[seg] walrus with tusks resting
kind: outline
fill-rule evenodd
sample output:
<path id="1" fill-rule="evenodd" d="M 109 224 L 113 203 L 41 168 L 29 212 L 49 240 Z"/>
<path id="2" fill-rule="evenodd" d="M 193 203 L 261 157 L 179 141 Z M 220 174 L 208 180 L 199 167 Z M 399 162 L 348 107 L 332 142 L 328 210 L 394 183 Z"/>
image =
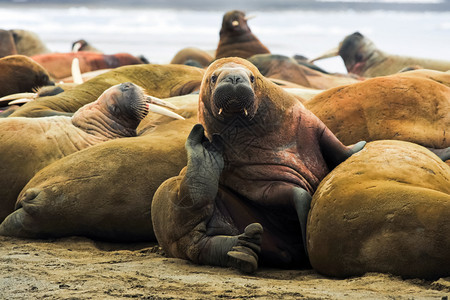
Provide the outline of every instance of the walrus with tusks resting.
<path id="1" fill-rule="evenodd" d="M 199 119 L 201 124 L 194 126 L 186 142 L 188 157 L 187 167 L 177 176 L 166 181 L 157 189 L 152 204 L 152 218 L 155 234 L 160 245 L 168 256 L 191 260 L 195 263 L 234 267 L 246 272 L 255 272 L 259 260 L 261 264 L 282 267 L 300 267 L 308 264 L 304 246 L 306 220 L 312 195 L 323 177 L 337 165 L 364 147 L 365 142 L 358 143 L 353 147 L 345 147 L 321 121 L 292 96 L 260 74 L 257 68 L 246 60 L 234 57 L 216 60 L 207 70 L 202 82 L 199 103 Z"/>
<path id="2" fill-rule="evenodd" d="M 31 56 L 31 58 L 43 66 L 50 74 L 55 79 L 60 79 L 71 76 L 71 68 L 73 59 L 78 57 L 81 73 L 89 72 L 100 69 L 105 69 L 116 68 L 121 66 L 139 64 L 145 63 L 140 59 L 128 53 L 119 53 L 110 55 L 94 52 L 83 52 L 71 53 L 53 53 Z"/>
<path id="3" fill-rule="evenodd" d="M 141 88 L 131 83 L 125 83 L 111 87 L 105 91 L 97 100 L 82 107 L 71 117 L 59 116 L 40 118 L 6 118 L 0 120 L 0 170 L 2 175 L 0 179 L 0 206 L 0 221 L 13 211 L 15 201 L 20 191 L 34 174 L 47 165 L 63 157 L 91 146 L 112 139 L 135 136 L 137 127 L 150 108 L 153 112 L 156 106 L 148 101 L 161 103 L 159 99 L 155 100 L 147 97 Z"/>
<path id="4" fill-rule="evenodd" d="M 193 94 L 165 99 L 179 108 L 175 110 L 187 120 L 179 120 L 156 114 L 148 114 L 138 127 L 138 136 L 124 139 L 115 139 L 93 146 L 60 159 L 39 171 L 25 186 L 18 197 L 15 211 L 7 217 L 0 226 L 0 234 L 28 238 L 43 238 L 69 236 L 75 235 L 117 242 L 155 241 L 150 211 L 153 194 L 163 181 L 178 174 L 186 164 L 185 141 L 192 127 L 197 121 L 198 95 Z"/>
<path id="5" fill-rule="evenodd" d="M 23 55 L 11 55 L 1 58 L 0 59 L 0 97 L 12 94 L 26 92 L 31 92 L 40 87 L 48 85 L 55 85 L 50 79 L 49 73 L 40 65 L 31 59 Z"/>
<path id="6" fill-rule="evenodd" d="M 220 39 L 216 50 L 215 59 L 227 57 L 236 57 L 247 58 L 257 54 L 270 53 L 270 52 L 251 31 L 247 23 L 248 18 L 243 11 L 234 10 L 226 13 L 223 17 L 222 26 L 220 32 Z"/>
<path id="7" fill-rule="evenodd" d="M 336 49 L 333 49 L 314 59 L 310 62 L 321 59 L 340 55 L 343 60 L 348 72 L 365 77 L 374 77 L 388 75 L 396 73 L 407 67 L 415 66 L 419 66 L 423 68 L 441 71 L 445 71 L 450 70 L 450 61 L 419 58 L 388 54 L 376 48 L 374 43 L 357 31 L 344 39 Z"/>
<path id="8" fill-rule="evenodd" d="M 86 82 L 55 96 L 43 97 L 38 100 L 27 103 L 13 113 L 10 117 L 16 117 L 20 116 L 29 117 L 40 117 L 56 115 L 71 115 L 78 109 L 84 105 L 97 99 L 103 91 L 114 85 L 124 82 L 131 82 L 143 88 L 147 93 L 159 98 L 166 98 L 181 95 L 188 94 L 199 89 L 204 70 L 194 67 L 179 65 L 153 65 L 136 65 L 120 67 L 99 75 Z"/>

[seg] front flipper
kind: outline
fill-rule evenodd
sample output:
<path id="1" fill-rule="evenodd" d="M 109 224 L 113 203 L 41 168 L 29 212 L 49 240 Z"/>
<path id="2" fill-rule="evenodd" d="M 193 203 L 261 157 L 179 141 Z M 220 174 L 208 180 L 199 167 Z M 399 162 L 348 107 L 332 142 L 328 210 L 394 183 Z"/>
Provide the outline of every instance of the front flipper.
<path id="1" fill-rule="evenodd" d="M 310 194 L 305 190 L 301 188 L 295 187 L 293 190 L 293 199 L 296 210 L 300 224 L 302 233 L 302 239 L 305 252 L 308 257 L 306 242 L 306 227 L 308 215 L 312 198 Z"/>
<path id="2" fill-rule="evenodd" d="M 244 233 L 238 236 L 237 244 L 226 254 L 234 259 L 231 260 L 231 266 L 236 268 L 246 273 L 251 273 L 255 272 L 258 266 L 258 256 L 261 250 L 261 240 L 263 232 L 263 227 L 258 223 L 252 223 L 245 228 Z"/>
<path id="3" fill-rule="evenodd" d="M 319 141 L 322 154 L 330 170 L 335 168 L 338 165 L 354 154 L 358 152 L 363 149 L 366 143 L 365 141 L 361 141 L 355 144 L 351 147 L 348 147 L 342 144 L 334 134 L 326 127 L 325 127 Z"/>

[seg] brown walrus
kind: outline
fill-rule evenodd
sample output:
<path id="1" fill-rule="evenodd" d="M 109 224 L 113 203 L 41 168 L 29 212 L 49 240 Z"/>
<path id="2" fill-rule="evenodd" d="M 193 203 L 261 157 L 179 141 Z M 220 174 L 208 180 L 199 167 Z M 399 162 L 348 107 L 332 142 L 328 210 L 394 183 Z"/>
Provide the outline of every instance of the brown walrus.
<path id="1" fill-rule="evenodd" d="M 188 259 L 196 263 L 235 267 L 246 272 L 253 272 L 257 267 L 259 258 L 261 264 L 282 267 L 307 266 L 307 257 L 304 249 L 305 225 L 311 197 L 320 181 L 330 170 L 364 146 L 364 142 L 359 143 L 352 148 L 344 146 L 324 124 L 291 95 L 261 75 L 256 67 L 246 60 L 234 57 L 217 60 L 208 68 L 202 82 L 199 101 L 199 119 L 201 124 L 194 126 L 186 142 L 188 157 L 187 167 L 177 176 L 166 181 L 157 189 L 152 204 L 152 220 L 157 240 L 168 256 Z"/>
<path id="2" fill-rule="evenodd" d="M 199 89 L 204 70 L 194 67 L 179 65 L 153 65 L 136 65 L 120 67 L 103 74 L 97 76 L 86 82 L 55 96 L 44 97 L 36 101 L 29 102 L 13 113 L 11 117 L 23 116 L 26 117 L 39 117 L 55 115 L 70 115 L 82 106 L 97 99 L 103 91 L 116 84 L 124 82 L 131 82 L 145 89 L 147 93 L 159 98 L 166 98 L 181 95 L 188 94 Z"/>
<path id="3" fill-rule="evenodd" d="M 257 54 L 270 53 L 270 52 L 251 31 L 247 23 L 247 19 L 244 12 L 235 10 L 226 13 L 223 17 L 222 26 L 220 32 L 220 39 L 216 51 L 215 58 L 217 59 L 227 57 L 236 57 L 247 58 Z"/>
<path id="4" fill-rule="evenodd" d="M 187 120 L 177 120 L 163 116 L 150 114 L 139 124 L 137 137 L 111 140 L 72 154 L 53 163 L 39 171 L 28 183 L 19 195 L 15 211 L 4 220 L 0 227 L 0 234 L 30 238 L 42 238 L 80 235 L 112 241 L 155 241 L 151 217 L 151 202 L 154 192 L 163 181 L 179 173 L 186 164 L 185 140 L 192 127 L 197 122 L 198 95 L 188 95 L 166 99 L 179 108 L 178 112 Z"/>
<path id="5" fill-rule="evenodd" d="M 28 30 L 16 29 L 9 30 L 13 36 L 17 53 L 21 55 L 30 56 L 42 54 L 49 53 L 51 52 L 40 38 L 36 33 Z"/>
<path id="6" fill-rule="evenodd" d="M 445 79 L 434 72 L 411 71 L 406 73 L 368 79 L 362 82 L 325 91 L 306 102 L 305 106 L 321 119 L 334 134 L 345 144 L 352 144 L 361 139 L 368 141 L 387 139 L 402 140 L 412 142 L 431 148 L 445 148 L 450 146 L 450 137 L 449 133 L 450 123 L 450 87 L 440 83 Z"/>
<path id="7" fill-rule="evenodd" d="M 189 48 L 184 48 L 177 52 L 170 62 L 172 64 L 178 64 L 189 65 L 198 67 L 203 68 L 207 67 L 214 59 L 208 52 L 194 47 L 187 47 Z"/>
<path id="8" fill-rule="evenodd" d="M 364 149 L 337 167 L 322 181 L 313 197 L 308 223 L 307 241 L 311 264 L 320 273 L 335 277 L 360 276 L 367 272 L 382 272 L 404 277 L 416 277 L 432 279 L 450 276 L 450 168 L 428 150 L 415 144 L 401 141 L 384 141 L 369 142 Z"/>
<path id="9" fill-rule="evenodd" d="M 450 70 L 450 61 L 419 58 L 388 54 L 376 48 L 372 41 L 365 37 L 360 32 L 356 32 L 346 37 L 342 42 L 337 49 L 333 49 L 314 59 L 312 61 L 335 56 L 340 55 L 343 60 L 348 72 L 365 77 L 372 77 L 388 75 L 396 73 L 407 67 L 415 66 L 419 66 L 426 69 L 431 69 L 441 71 L 445 71 Z"/>
<path id="10" fill-rule="evenodd" d="M 83 39 L 79 40 L 78 40 L 72 43 L 72 52 L 76 52 L 85 51 L 90 52 L 103 53 L 103 52 L 99 50 Z"/>
<path id="11" fill-rule="evenodd" d="M 343 85 L 359 82 L 360 80 L 351 77 L 345 76 L 326 74 L 299 64 L 292 58 L 283 55 L 263 54 L 258 54 L 247 59 L 258 68 L 262 75 L 272 78 L 284 80 L 302 85 L 302 86 L 317 89 L 327 89 Z"/>
<path id="12" fill-rule="evenodd" d="M 13 211 L 14 204 L 20 191 L 36 172 L 53 162 L 63 157 L 91 146 L 111 139 L 134 136 L 138 125 L 148 112 L 149 106 L 148 99 L 141 88 L 131 83 L 125 83 L 111 87 L 105 91 L 97 100 L 82 107 L 71 117 L 59 116 L 40 118 L 10 118 L 0 119 L 0 171 L 5 175 L 0 177 L 0 186 L 5 187 L 0 190 L 0 221 Z"/>
<path id="13" fill-rule="evenodd" d="M 0 29 L 0 58 L 10 55 L 14 55 L 18 53 L 17 52 L 14 41 L 13 37 L 10 31 Z"/>
<path id="14" fill-rule="evenodd" d="M 40 65 L 28 57 L 21 55 L 11 55 L 1 58 L 0 59 L 0 97 L 12 94 L 24 92 L 32 92 L 39 87 L 47 85 L 54 85 L 54 83 L 50 80 L 49 73 Z"/>
<path id="15" fill-rule="evenodd" d="M 82 73 L 88 72 L 100 69 L 116 68 L 121 66 L 139 64 L 145 63 L 140 59 L 128 53 L 119 53 L 110 55 L 94 52 L 78 52 L 76 53 L 51 53 L 31 56 L 31 58 L 44 67 L 54 79 L 60 79 L 71 76 L 71 72 L 72 62 L 74 58 L 78 58 L 81 72 Z"/>

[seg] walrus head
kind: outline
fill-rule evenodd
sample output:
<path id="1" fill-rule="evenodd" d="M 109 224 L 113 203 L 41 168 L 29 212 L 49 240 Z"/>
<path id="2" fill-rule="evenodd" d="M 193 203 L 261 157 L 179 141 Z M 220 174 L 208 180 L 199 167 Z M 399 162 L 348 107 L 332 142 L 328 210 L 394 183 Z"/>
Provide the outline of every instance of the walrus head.
<path id="1" fill-rule="evenodd" d="M 244 119 L 252 119 L 255 115 L 258 109 L 259 103 L 259 99 L 255 94 L 256 80 L 257 76 L 261 76 L 255 67 L 249 68 L 246 64 L 242 64 L 241 59 L 234 58 L 230 59 L 221 59 L 216 61 L 209 67 L 202 83 L 201 96 L 202 101 L 214 118 L 225 122 L 236 117 L 240 117 Z"/>
<path id="2" fill-rule="evenodd" d="M 223 17 L 223 19 L 222 26 L 220 31 L 220 35 L 226 34 L 233 35 L 239 35 L 244 33 L 251 32 L 251 31 L 247 23 L 248 18 L 246 18 L 246 16 L 244 12 L 237 10 L 227 12 Z"/>
<path id="3" fill-rule="evenodd" d="M 97 100 L 80 108 L 72 117 L 72 121 L 75 126 L 93 131 L 90 127 L 95 125 L 95 123 L 102 124 L 102 128 L 110 131 L 109 133 L 125 136 L 134 136 L 137 127 L 141 121 L 150 111 L 179 119 L 184 119 L 183 117 L 167 109 L 157 106 L 161 105 L 176 109 L 177 107 L 160 99 L 145 94 L 142 88 L 130 82 L 126 82 L 111 87 L 103 92 Z"/>

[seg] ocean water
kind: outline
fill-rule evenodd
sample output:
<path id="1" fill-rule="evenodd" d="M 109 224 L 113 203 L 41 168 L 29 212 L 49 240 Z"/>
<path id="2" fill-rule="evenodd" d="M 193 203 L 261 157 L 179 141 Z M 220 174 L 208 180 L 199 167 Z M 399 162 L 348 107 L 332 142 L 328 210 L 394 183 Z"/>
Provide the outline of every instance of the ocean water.
<path id="1" fill-rule="evenodd" d="M 73 41 L 83 38 L 107 54 L 126 52 L 136 55 L 144 55 L 151 63 L 168 63 L 177 51 L 185 47 L 196 47 L 208 50 L 215 49 L 219 40 L 219 32 L 224 11 L 219 10 L 202 11 L 185 9 L 166 9 L 141 7 L 137 9 L 126 7 L 92 7 L 72 5 L 45 7 L 29 4 L 18 6 L 10 5 L 0 6 L 0 29 L 25 29 L 35 31 L 53 52 L 69 52 Z M 247 15 L 255 15 L 255 19 L 249 20 L 249 26 L 254 33 L 273 53 L 290 56 L 299 54 L 312 58 L 336 46 L 346 35 L 359 31 L 373 41 L 378 48 L 390 53 L 395 54 L 450 60 L 450 11 L 439 12 L 383 11 L 357 11 L 350 9 L 329 11 L 323 10 L 264 10 L 258 11 L 247 10 Z M 346 72 L 341 59 L 337 57 L 316 62 L 319 66 L 331 72 Z"/>

